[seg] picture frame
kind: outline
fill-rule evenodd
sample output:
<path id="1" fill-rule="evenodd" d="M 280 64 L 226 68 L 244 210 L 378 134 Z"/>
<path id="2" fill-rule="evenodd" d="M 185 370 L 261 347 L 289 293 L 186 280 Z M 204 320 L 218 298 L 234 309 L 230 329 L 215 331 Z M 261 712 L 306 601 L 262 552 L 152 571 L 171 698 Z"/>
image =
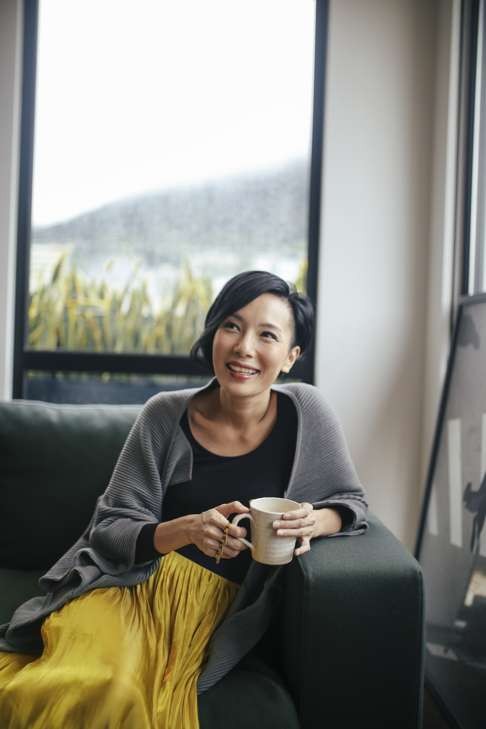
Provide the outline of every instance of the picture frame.
<path id="1" fill-rule="evenodd" d="M 433 441 L 415 549 L 415 556 L 423 572 L 425 596 L 425 683 L 448 724 L 455 729 L 484 729 L 486 725 L 486 390 L 486 294 L 462 297 L 459 304 Z"/>

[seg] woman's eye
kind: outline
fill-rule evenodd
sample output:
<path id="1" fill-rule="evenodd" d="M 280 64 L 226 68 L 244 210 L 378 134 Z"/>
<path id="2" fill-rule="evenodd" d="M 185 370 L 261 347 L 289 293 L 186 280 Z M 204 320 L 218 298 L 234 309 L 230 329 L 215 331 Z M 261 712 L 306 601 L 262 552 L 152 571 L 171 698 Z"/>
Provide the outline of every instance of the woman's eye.
<path id="1" fill-rule="evenodd" d="M 233 322 L 226 322 L 224 325 L 225 328 L 229 328 L 234 327 L 239 328 L 236 326 L 238 325 Z"/>
<path id="2" fill-rule="evenodd" d="M 273 332 L 265 331 L 263 333 L 262 331 L 262 336 L 265 336 L 266 338 L 270 337 L 275 340 L 277 341 L 277 337 L 276 336 Z"/>

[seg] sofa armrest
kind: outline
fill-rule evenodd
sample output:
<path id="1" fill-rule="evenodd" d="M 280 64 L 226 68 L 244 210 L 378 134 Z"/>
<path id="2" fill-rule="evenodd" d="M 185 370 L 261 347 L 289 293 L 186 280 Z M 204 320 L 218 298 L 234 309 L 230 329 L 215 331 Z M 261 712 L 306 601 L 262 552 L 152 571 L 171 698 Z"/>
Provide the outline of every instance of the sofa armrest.
<path id="1" fill-rule="evenodd" d="M 329 726 L 338 726 L 342 729 L 416 729 L 421 726 L 424 670 L 424 602 L 422 572 L 417 561 L 375 515 L 369 514 L 369 528 L 365 534 L 351 537 L 320 538 L 311 543 L 312 550 L 290 564 L 285 577 L 284 596 L 279 628 L 281 638 L 282 664 L 287 682 L 296 702 L 303 729 L 322 729 Z"/>

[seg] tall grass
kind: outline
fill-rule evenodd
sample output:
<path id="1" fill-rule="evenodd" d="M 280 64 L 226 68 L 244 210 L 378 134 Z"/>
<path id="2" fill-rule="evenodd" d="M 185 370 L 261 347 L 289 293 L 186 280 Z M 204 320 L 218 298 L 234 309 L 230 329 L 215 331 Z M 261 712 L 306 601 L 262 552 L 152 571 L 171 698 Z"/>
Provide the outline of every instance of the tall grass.
<path id="1" fill-rule="evenodd" d="M 150 297 L 145 280 L 138 278 L 135 271 L 124 288 L 120 290 L 110 286 L 105 280 L 99 281 L 88 279 L 69 262 L 67 255 L 63 254 L 55 265 L 51 278 L 31 293 L 28 311 L 28 345 L 35 349 L 62 349 L 76 351 L 178 354 L 188 352 L 190 347 L 201 331 L 205 313 L 213 298 L 212 285 L 208 278 L 194 276 L 188 263 L 184 262 L 179 280 L 168 304 L 163 308 L 157 308 Z"/>
<path id="2" fill-rule="evenodd" d="M 213 299 L 212 283 L 208 277 L 195 277 L 187 260 L 183 262 L 181 275 L 168 303 L 163 307 L 156 308 L 149 294 L 146 281 L 139 278 L 136 269 L 122 290 L 111 286 L 104 280 L 98 281 L 87 278 L 71 263 L 67 254 L 62 254 L 54 267 L 51 277 L 31 292 L 28 310 L 28 347 L 40 350 L 58 349 L 76 351 L 175 354 L 186 354 L 202 330 L 205 314 Z M 304 259 L 300 264 L 296 284 L 298 289 L 304 292 L 307 264 Z"/>

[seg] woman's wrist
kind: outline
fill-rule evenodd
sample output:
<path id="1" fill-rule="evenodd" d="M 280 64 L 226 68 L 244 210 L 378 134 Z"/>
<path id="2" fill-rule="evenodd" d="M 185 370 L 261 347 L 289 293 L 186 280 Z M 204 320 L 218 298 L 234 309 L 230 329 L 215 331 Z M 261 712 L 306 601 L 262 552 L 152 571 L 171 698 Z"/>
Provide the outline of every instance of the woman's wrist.
<path id="1" fill-rule="evenodd" d="M 190 514 L 183 517 L 185 520 L 184 528 L 184 532 L 186 544 L 193 544 L 195 540 L 193 535 L 196 525 L 200 519 L 200 514 Z"/>
<path id="2" fill-rule="evenodd" d="M 161 554 L 165 554 L 192 543 L 191 535 L 191 531 L 194 519 L 198 515 L 187 515 L 165 522 L 160 522 L 157 526 L 154 533 L 154 548 Z"/>

